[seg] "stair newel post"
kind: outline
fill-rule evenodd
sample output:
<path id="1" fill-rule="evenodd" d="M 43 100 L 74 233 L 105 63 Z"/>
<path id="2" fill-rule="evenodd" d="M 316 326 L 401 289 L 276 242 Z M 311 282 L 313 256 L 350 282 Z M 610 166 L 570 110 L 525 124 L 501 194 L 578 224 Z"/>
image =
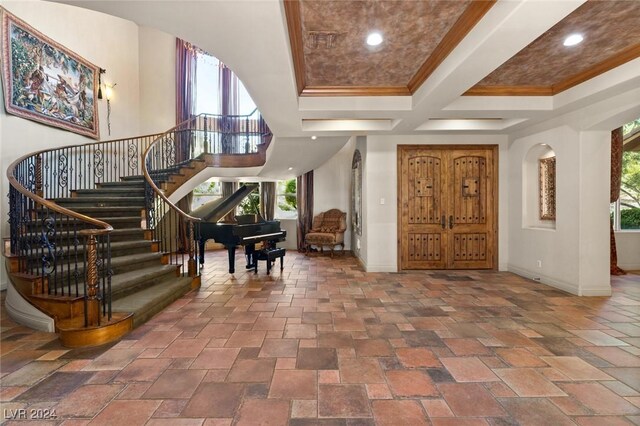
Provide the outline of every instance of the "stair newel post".
<path id="1" fill-rule="evenodd" d="M 86 248 L 87 263 L 86 268 L 86 294 L 85 298 L 86 302 L 86 310 L 85 319 L 88 326 L 95 326 L 100 324 L 100 310 L 98 292 L 98 288 L 99 284 L 97 259 L 98 253 L 96 236 L 92 233 L 88 233 L 87 237 Z"/>
<path id="2" fill-rule="evenodd" d="M 210 149 L 208 137 L 208 120 L 206 115 L 203 116 L 204 132 L 204 146 L 205 152 L 206 154 L 210 153 Z"/>
<path id="3" fill-rule="evenodd" d="M 188 272 L 188 277 L 195 277 L 197 274 L 195 255 L 195 247 L 194 228 L 194 224 L 191 220 L 188 223 L 188 239 L 189 249 Z"/>
<path id="4" fill-rule="evenodd" d="M 37 196 L 42 197 L 43 197 L 42 182 L 42 158 L 41 154 L 36 155 L 35 172 L 35 192 Z"/>

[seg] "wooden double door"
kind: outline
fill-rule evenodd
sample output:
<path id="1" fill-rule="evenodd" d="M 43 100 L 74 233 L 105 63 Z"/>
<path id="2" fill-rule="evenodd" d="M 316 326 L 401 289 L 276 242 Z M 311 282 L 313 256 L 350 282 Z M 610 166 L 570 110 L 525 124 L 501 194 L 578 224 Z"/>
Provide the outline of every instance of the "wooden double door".
<path id="1" fill-rule="evenodd" d="M 399 145 L 398 152 L 399 192 L 398 196 L 399 240 L 399 264 L 401 270 L 422 269 L 491 269 L 497 266 L 497 146 L 407 146 Z"/>

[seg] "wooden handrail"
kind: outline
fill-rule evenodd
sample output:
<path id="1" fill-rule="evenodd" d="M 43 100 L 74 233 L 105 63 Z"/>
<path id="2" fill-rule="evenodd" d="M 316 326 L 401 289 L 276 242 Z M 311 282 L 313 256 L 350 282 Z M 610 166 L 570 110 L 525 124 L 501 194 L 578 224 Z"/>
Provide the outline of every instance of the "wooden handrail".
<path id="1" fill-rule="evenodd" d="M 7 175 L 10 185 L 27 197 L 33 200 L 38 204 L 57 212 L 90 224 L 103 229 L 87 230 L 83 230 L 87 233 L 95 235 L 105 234 L 110 232 L 114 229 L 110 224 L 88 216 L 84 215 L 63 207 L 36 194 L 31 192 L 20 183 L 14 176 L 14 172 L 17 165 L 29 158 L 40 155 L 44 152 L 51 151 L 49 150 L 43 150 L 33 154 L 29 154 L 19 158 L 12 163 L 7 170 Z"/>
<path id="2" fill-rule="evenodd" d="M 153 180 L 150 175 L 146 165 L 146 160 L 149 152 L 154 146 L 157 141 L 156 140 L 146 149 L 142 156 L 142 168 L 145 180 L 151 187 L 153 189 L 154 193 L 161 197 L 169 206 L 172 209 L 186 220 L 196 222 L 201 222 L 203 219 L 191 216 L 184 212 L 179 208 L 165 196 L 163 192 L 158 188 Z M 171 130 L 164 134 L 171 132 Z"/>
<path id="3" fill-rule="evenodd" d="M 44 153 L 54 151 L 60 149 L 68 149 L 77 148 L 99 144 L 108 144 L 126 141 L 132 141 L 136 139 L 142 139 L 162 135 L 162 134 L 155 133 L 136 137 L 94 142 L 64 146 L 37 151 L 23 156 L 11 163 L 7 170 L 6 175 L 11 186 L 24 195 L 39 204 L 49 209 L 90 224 L 103 229 L 89 230 L 85 230 L 84 234 L 102 235 L 110 232 L 114 229 L 110 224 L 63 207 L 36 194 L 30 191 L 21 184 L 15 177 L 15 170 L 18 165 L 29 158 L 38 156 Z"/>

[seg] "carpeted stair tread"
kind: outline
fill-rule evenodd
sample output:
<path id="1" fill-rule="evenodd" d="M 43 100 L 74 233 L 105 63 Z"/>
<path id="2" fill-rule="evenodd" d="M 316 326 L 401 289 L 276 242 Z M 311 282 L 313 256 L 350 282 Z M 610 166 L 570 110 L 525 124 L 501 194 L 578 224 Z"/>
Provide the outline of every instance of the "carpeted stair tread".
<path id="1" fill-rule="evenodd" d="M 127 197 L 113 196 L 98 196 L 90 197 L 77 197 L 57 198 L 53 199 L 56 203 L 65 202 L 80 202 L 84 203 L 95 202 L 101 202 L 105 203 L 112 202 L 118 202 L 123 200 L 123 199 L 132 201 L 133 202 L 144 202 L 144 196 L 131 196 Z"/>
<path id="2" fill-rule="evenodd" d="M 146 253 L 132 254 L 120 256 L 112 256 L 111 261 L 111 267 L 120 266 L 124 264 L 135 263 L 141 263 L 153 259 L 160 259 L 162 256 L 162 254 L 158 252 L 149 252 L 151 253 Z"/>
<path id="3" fill-rule="evenodd" d="M 151 283 L 171 277 L 176 277 L 177 266 L 168 264 L 170 265 L 159 265 L 135 270 L 115 275 L 111 277 L 112 298 L 115 300 L 128 296 L 134 292 L 141 291 L 143 287 L 147 287 Z"/>
<path id="4" fill-rule="evenodd" d="M 191 278 L 187 277 L 175 277 L 171 279 L 164 280 L 157 284 L 112 302 L 112 312 L 130 312 L 134 314 L 134 327 L 135 327 L 145 322 L 154 315 L 185 294 L 191 289 Z"/>
<path id="5" fill-rule="evenodd" d="M 97 183 L 96 185 L 98 189 L 103 188 L 119 188 L 123 187 L 130 188 L 138 188 L 136 187 L 144 188 L 144 181 L 141 177 L 140 179 L 115 182 L 109 182 Z"/>
<path id="6" fill-rule="evenodd" d="M 134 187 L 128 186 L 124 187 L 122 186 L 104 187 L 92 189 L 83 189 L 75 191 L 77 195 L 81 195 L 83 196 L 87 195 L 100 194 L 112 194 L 116 195 L 123 194 L 128 194 L 141 192 L 144 193 L 144 188 L 141 184 L 140 187 Z"/>

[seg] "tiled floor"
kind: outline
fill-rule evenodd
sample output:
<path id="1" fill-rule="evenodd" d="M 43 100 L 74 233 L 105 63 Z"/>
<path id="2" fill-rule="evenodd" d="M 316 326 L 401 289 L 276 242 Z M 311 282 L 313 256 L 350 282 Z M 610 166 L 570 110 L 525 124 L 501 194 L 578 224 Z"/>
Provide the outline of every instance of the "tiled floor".
<path id="1" fill-rule="evenodd" d="M 201 289 L 182 298 L 120 342 L 107 348 L 68 350 L 60 346 L 52 334 L 29 331 L 2 315 L 1 399 L 3 419 L 22 417 L 43 419 L 55 412 L 54 424 L 281 425 L 572 425 L 640 425 L 640 275 L 616 278 L 612 298 L 578 298 L 507 273 L 483 272 L 363 273 L 353 258 L 306 257 L 288 252 L 282 275 L 277 267 L 271 277 L 244 272 L 227 275 L 225 252 L 208 253 Z"/>

